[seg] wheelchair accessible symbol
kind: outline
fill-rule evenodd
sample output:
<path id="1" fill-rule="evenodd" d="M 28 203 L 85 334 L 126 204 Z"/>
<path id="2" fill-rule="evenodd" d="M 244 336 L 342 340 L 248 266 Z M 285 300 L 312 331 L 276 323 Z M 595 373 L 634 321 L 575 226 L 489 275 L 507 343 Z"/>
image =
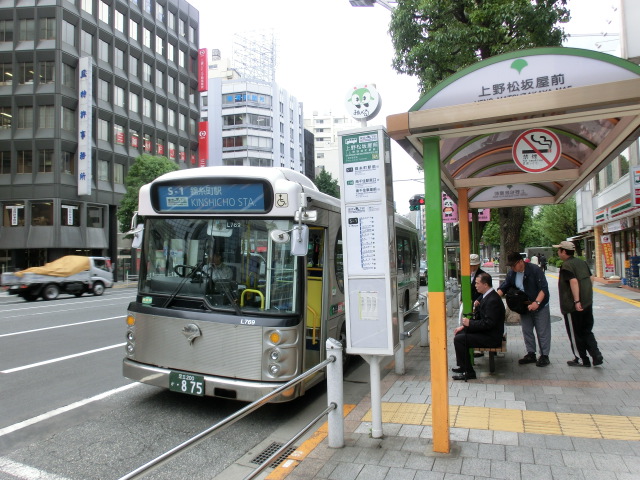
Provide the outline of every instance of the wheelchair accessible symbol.
<path id="1" fill-rule="evenodd" d="M 281 193 L 277 193 L 276 195 L 276 199 L 275 203 L 276 207 L 283 208 L 288 207 L 289 203 L 288 202 L 288 194 Z"/>

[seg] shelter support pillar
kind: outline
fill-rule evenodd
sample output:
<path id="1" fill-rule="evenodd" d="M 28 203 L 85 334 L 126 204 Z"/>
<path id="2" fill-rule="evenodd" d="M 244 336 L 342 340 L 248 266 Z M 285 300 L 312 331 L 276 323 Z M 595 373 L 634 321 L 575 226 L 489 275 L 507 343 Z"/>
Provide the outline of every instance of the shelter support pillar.
<path id="1" fill-rule="evenodd" d="M 470 269 L 469 258 L 471 253 L 470 242 L 470 225 L 468 221 L 469 212 L 468 203 L 468 188 L 461 188 L 457 190 L 458 196 L 458 213 L 459 223 L 460 245 L 461 277 L 462 302 L 463 313 L 471 313 L 473 308 L 471 301 Z"/>
<path id="2" fill-rule="evenodd" d="M 450 453 L 450 445 L 448 382 L 446 303 L 444 273 L 444 242 L 442 224 L 442 217 L 440 141 L 439 137 L 428 137 L 423 139 L 423 159 L 425 194 L 425 217 L 427 253 L 429 268 L 429 291 L 428 295 L 430 315 L 429 319 L 432 396 L 433 452 Z"/>

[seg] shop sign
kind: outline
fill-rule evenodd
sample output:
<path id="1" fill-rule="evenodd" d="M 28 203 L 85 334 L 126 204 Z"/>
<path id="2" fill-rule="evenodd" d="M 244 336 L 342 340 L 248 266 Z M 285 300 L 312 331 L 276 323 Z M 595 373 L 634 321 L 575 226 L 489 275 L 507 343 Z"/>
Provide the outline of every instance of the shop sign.
<path id="1" fill-rule="evenodd" d="M 635 206 L 640 206 L 640 166 L 635 166 L 631 168 L 630 174 L 631 188 L 632 204 Z"/>
<path id="2" fill-rule="evenodd" d="M 603 249 L 604 264 L 605 264 L 604 270 L 605 276 L 612 276 L 615 272 L 613 252 L 613 247 L 611 241 L 610 235 L 601 235 L 601 242 Z"/>

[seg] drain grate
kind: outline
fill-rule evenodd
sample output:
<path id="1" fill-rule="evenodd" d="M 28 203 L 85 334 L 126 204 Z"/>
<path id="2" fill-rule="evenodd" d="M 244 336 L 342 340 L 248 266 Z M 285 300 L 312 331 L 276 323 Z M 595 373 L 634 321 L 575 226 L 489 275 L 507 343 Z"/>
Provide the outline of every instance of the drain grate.
<path id="1" fill-rule="evenodd" d="M 251 463 L 261 465 L 265 462 L 277 451 L 285 444 L 274 442 L 268 446 L 259 454 L 255 458 L 251 460 Z M 274 468 L 280 465 L 289 455 L 295 451 L 297 447 L 289 447 L 282 452 L 282 454 L 269 466 Z"/>

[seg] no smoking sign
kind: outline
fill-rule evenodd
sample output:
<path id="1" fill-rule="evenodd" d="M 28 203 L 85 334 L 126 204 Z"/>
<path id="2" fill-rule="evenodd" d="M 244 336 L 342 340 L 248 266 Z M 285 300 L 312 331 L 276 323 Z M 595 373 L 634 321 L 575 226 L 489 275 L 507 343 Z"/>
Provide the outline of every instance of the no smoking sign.
<path id="1" fill-rule="evenodd" d="M 561 152 L 561 147 L 559 139 L 554 133 L 548 130 L 539 128 L 526 131 L 518 136 L 512 148 L 512 154 L 514 161 L 518 166 L 522 170 L 529 173 L 537 173 L 544 172 L 550 169 L 557 163 L 560 158 Z"/>

